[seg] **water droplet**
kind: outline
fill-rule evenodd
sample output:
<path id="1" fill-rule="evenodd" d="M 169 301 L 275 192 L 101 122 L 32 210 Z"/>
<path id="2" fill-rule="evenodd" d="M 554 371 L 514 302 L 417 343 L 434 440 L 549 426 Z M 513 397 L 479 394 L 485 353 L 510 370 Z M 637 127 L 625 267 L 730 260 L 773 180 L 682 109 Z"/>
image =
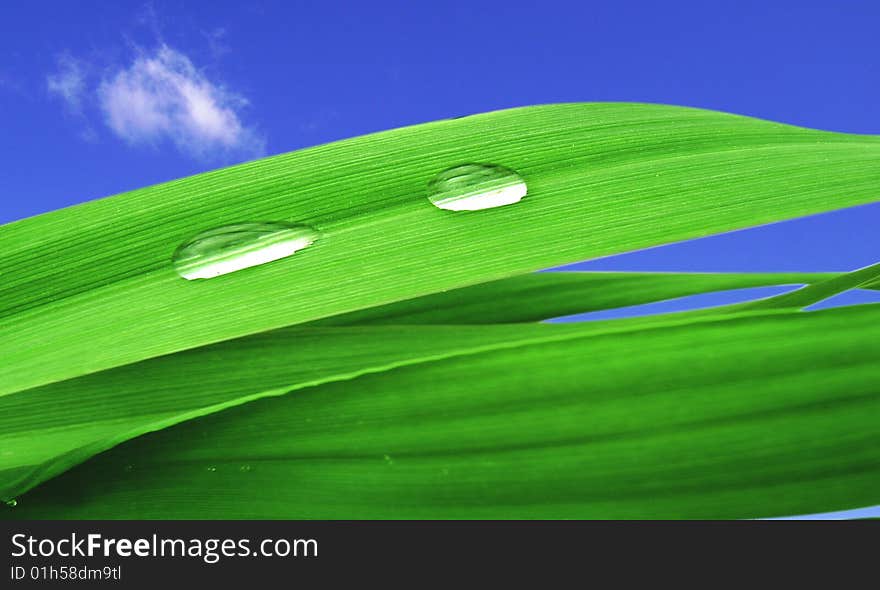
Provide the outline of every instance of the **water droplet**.
<path id="1" fill-rule="evenodd" d="M 16 498 L 15 500 L 15 498 L 5 501 L 5 503 L 8 507 L 12 508 L 16 507 L 18 503 Z"/>
<path id="2" fill-rule="evenodd" d="M 509 205 L 520 201 L 527 193 L 526 181 L 514 171 L 502 166 L 487 164 L 463 164 L 443 171 L 431 180 L 428 187 L 428 200 L 439 208 L 454 211 L 472 211 Z"/>
<path id="3" fill-rule="evenodd" d="M 177 249 L 173 257 L 173 263 L 176 271 L 183 278 L 188 280 L 212 278 L 287 257 L 315 242 L 321 236 L 318 231 L 308 226 L 283 223 L 239 223 L 220 227 L 200 233 Z"/>
<path id="4" fill-rule="evenodd" d="M 240 471 L 245 472 L 250 472 L 252 468 L 250 465 L 243 465 L 241 466 L 240 467 Z"/>
<path id="5" fill-rule="evenodd" d="M 128 464 L 124 466 L 124 471 L 127 472 L 132 472 L 133 470 L 133 465 L 129 464 Z"/>
<path id="6" fill-rule="evenodd" d="M 393 465 L 393 461 L 391 457 L 387 454 L 383 456 L 385 463 L 389 465 Z"/>
<path id="7" fill-rule="evenodd" d="M 207 469 L 207 471 L 211 472 L 215 472 L 216 471 L 216 467 L 214 466 L 208 466 Z"/>

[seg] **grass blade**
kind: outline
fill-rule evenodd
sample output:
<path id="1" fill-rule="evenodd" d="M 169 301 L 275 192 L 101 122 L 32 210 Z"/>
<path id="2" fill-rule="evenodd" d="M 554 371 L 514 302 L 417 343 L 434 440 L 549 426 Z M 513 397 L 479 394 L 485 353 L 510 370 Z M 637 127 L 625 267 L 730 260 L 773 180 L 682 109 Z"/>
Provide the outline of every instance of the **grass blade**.
<path id="1" fill-rule="evenodd" d="M 837 275 L 826 273 L 657 273 L 595 272 L 547 272 L 522 275 L 362 310 L 311 322 L 311 326 L 434 324 L 488 324 L 538 321 L 572 314 L 631 306 L 709 292 L 762 286 L 812 283 L 824 281 Z"/>
<path id="2" fill-rule="evenodd" d="M 539 338 L 555 338 L 572 332 L 541 328 L 524 330 L 503 327 L 493 330 L 448 329 L 419 332 L 318 328 L 314 323 L 307 329 L 290 328 L 180 353 L 27 390 L 0 398 L 0 445 L 9 450 L 0 457 L 0 498 L 11 498 L 106 449 L 141 434 L 256 399 L 391 368 Z M 338 324 L 421 324 L 522 322 L 591 309 L 651 301 L 690 293 L 750 286 L 825 280 L 828 275 L 777 274 L 557 273 L 538 273 L 472 287 L 370 310 L 371 314 L 351 314 L 338 318 Z M 579 327 L 577 333 L 600 331 L 616 324 Z"/>
<path id="3" fill-rule="evenodd" d="M 785 308 L 802 309 L 838 294 L 865 285 L 869 285 L 880 276 L 880 263 L 808 285 L 800 289 L 762 300 L 742 304 L 742 309 L 781 309 Z"/>
<path id="4" fill-rule="evenodd" d="M 27 493 L 6 516 L 20 518 L 297 518 L 674 518 L 741 518 L 806 513 L 868 505 L 879 501 L 880 403 L 876 389 L 876 343 L 880 334 L 880 305 L 867 305 L 816 312 L 709 318 L 693 323 L 532 343 L 446 359 L 360 377 L 356 384 L 332 383 L 230 409 L 132 440 Z"/>
<path id="5" fill-rule="evenodd" d="M 0 395 L 223 340 L 511 276 L 561 264 L 874 201 L 880 182 L 880 138 L 815 131 L 704 110 L 654 105 L 599 103 L 530 107 L 405 128 L 292 153 L 136 191 L 0 227 L 0 359 Z M 170 262 L 175 249 L 201 231 L 249 221 L 304 223 L 323 232 L 316 245 L 290 258 L 207 281 L 186 282 L 176 275 Z M 487 162 L 510 167 L 528 181 L 529 195 L 514 206 L 463 214 L 437 210 L 425 200 L 426 184 L 438 171 L 465 162 Z"/>

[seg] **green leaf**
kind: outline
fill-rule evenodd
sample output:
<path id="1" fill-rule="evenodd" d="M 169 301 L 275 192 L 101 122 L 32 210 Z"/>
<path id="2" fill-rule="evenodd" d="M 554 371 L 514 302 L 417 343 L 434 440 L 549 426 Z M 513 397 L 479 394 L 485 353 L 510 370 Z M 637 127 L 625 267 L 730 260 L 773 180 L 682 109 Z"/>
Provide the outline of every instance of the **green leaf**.
<path id="1" fill-rule="evenodd" d="M 487 324 L 537 321 L 573 314 L 631 306 L 709 292 L 775 285 L 794 285 L 821 282 L 837 276 L 831 273 L 693 273 L 577 272 L 547 272 L 522 275 L 362 310 L 311 322 L 312 326 L 415 324 Z"/>
<path id="2" fill-rule="evenodd" d="M 410 337 L 387 338 L 385 332 L 367 328 L 289 328 L 161 357 L 27 390 L 0 398 L 0 445 L 5 451 L 0 457 L 0 497 L 7 499 L 124 440 L 186 420 L 266 396 L 280 395 L 296 389 L 329 381 L 351 379 L 366 372 L 387 370 L 393 367 L 452 354 L 506 345 L 511 339 L 548 337 L 548 326 L 532 326 L 528 334 L 503 325 L 490 331 L 462 327 L 437 329 L 427 338 L 410 328 Z"/>
<path id="3" fill-rule="evenodd" d="M 600 103 L 529 107 L 410 127 L 303 150 L 128 193 L 0 227 L 0 359 L 0 395 L 223 340 L 511 276 L 566 263 L 874 201 L 880 184 L 880 137 L 828 133 L 702 110 L 654 105 Z M 249 221 L 304 223 L 323 233 L 317 243 L 287 259 L 209 280 L 187 282 L 176 275 L 170 260 L 175 249 L 201 231 Z M 528 181 L 529 195 L 516 205 L 466 214 L 438 210 L 425 199 L 426 184 L 441 170 L 465 162 L 487 162 L 511 168 Z"/>
<path id="4" fill-rule="evenodd" d="M 645 319 L 578 325 L 473 326 L 470 330 L 544 330 L 565 336 L 551 339 L 513 342 L 506 347 L 428 361 L 249 403 L 132 440 L 25 494 L 6 517 L 29 518 L 737 518 L 809 513 L 869 505 L 880 501 L 880 402 L 875 385 L 880 305 L 865 305 L 810 313 L 776 312 L 694 320 L 650 327 Z M 386 331 L 381 341 L 410 347 L 413 333 L 431 339 L 447 326 L 359 328 Z M 627 323 L 634 329 L 602 331 Z"/>
<path id="5" fill-rule="evenodd" d="M 876 307 L 820 313 L 728 309 L 568 326 L 521 323 L 554 316 L 783 280 L 777 275 L 525 274 L 538 269 L 876 200 L 880 139 L 822 132 L 706 111 L 652 105 L 584 104 L 525 108 L 401 129 L 288 154 L 94 202 L 0 227 L 0 495 L 23 495 L 15 516 L 161 517 L 412 516 L 755 515 L 823 510 L 876 501 L 875 400 L 868 384 L 875 329 Z M 186 281 L 176 275 L 171 255 L 198 234 L 227 226 L 212 236 L 236 244 L 242 229 L 274 227 L 315 243 L 292 257 L 209 280 Z M 515 171 L 529 183 L 526 199 L 510 207 L 466 213 L 436 210 L 425 198 L 426 185 L 439 171 L 467 162 L 495 163 Z M 798 291 L 800 299 L 853 285 L 852 278 L 788 274 L 783 282 L 821 284 Z"/>
<path id="6" fill-rule="evenodd" d="M 541 327 L 531 331 L 448 329 L 423 334 L 344 329 L 318 329 L 314 324 L 308 328 L 288 328 L 153 359 L 0 397 L 0 446 L 9 450 L 0 456 L 0 498 L 11 498 L 104 450 L 135 436 L 256 399 L 326 382 L 353 378 L 359 375 L 446 356 L 510 345 L 526 338 L 545 338 L 568 333 Z M 561 273 L 542 273 L 517 277 L 370 310 L 372 314 L 351 314 L 339 317 L 340 324 L 397 323 L 446 323 L 521 322 L 564 314 L 642 303 L 698 292 L 772 284 L 791 284 L 825 280 L 829 275 L 777 274 Z M 576 328 L 579 334 L 623 327 L 605 323 Z M 679 321 L 675 316 L 657 321 Z"/>
<path id="7" fill-rule="evenodd" d="M 802 309 L 840 293 L 865 285 L 869 285 L 880 276 L 880 263 L 851 272 L 843 274 L 813 283 L 797 290 L 762 300 L 741 304 L 742 309 L 781 309 L 785 308 Z"/>

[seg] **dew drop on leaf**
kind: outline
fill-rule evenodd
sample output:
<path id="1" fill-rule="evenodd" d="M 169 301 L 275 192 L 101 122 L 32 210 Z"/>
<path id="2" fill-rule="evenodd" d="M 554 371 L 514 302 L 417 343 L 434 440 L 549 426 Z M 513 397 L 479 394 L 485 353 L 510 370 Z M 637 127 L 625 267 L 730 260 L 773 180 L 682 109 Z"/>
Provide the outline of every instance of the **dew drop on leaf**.
<path id="1" fill-rule="evenodd" d="M 240 471 L 245 472 L 250 472 L 252 468 L 250 465 L 241 465 L 240 467 Z"/>
<path id="2" fill-rule="evenodd" d="M 16 498 L 14 498 L 9 500 L 5 501 L 6 506 L 12 508 L 16 507 L 18 503 Z"/>
<path id="3" fill-rule="evenodd" d="M 491 164 L 463 164 L 442 171 L 428 183 L 428 199 L 435 206 L 442 209 L 454 211 L 473 211 L 504 206 L 519 202 L 527 193 L 527 186 L 525 181 L 519 174 L 505 167 Z"/>
<path id="4" fill-rule="evenodd" d="M 211 472 L 215 472 L 216 471 L 216 467 L 214 466 L 208 466 L 207 469 L 207 471 Z"/>
<path id="5" fill-rule="evenodd" d="M 212 278 L 247 268 L 264 264 L 287 257 L 313 244 L 321 236 L 318 231 L 307 225 L 267 222 L 263 223 L 243 223 L 228 225 L 202 232 L 179 247 L 173 255 L 173 264 L 178 275 L 187 280 Z"/>

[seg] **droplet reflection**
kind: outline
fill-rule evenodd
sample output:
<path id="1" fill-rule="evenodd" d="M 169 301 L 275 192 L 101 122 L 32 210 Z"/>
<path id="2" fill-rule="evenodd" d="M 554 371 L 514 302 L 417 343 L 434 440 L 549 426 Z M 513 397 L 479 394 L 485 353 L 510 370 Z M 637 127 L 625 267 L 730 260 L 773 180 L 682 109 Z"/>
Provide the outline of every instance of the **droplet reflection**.
<path id="1" fill-rule="evenodd" d="M 519 174 L 505 167 L 492 164 L 463 164 L 445 170 L 432 179 L 428 186 L 428 200 L 439 208 L 454 211 L 473 211 L 504 206 L 519 202 L 527 193 L 527 186 L 525 181 Z"/>
<path id="2" fill-rule="evenodd" d="M 318 231 L 308 226 L 274 222 L 272 223 L 244 223 L 227 225 L 200 233 L 177 249 L 173 257 L 174 268 L 181 277 L 188 280 L 212 278 L 287 257 L 315 242 L 320 236 Z"/>

